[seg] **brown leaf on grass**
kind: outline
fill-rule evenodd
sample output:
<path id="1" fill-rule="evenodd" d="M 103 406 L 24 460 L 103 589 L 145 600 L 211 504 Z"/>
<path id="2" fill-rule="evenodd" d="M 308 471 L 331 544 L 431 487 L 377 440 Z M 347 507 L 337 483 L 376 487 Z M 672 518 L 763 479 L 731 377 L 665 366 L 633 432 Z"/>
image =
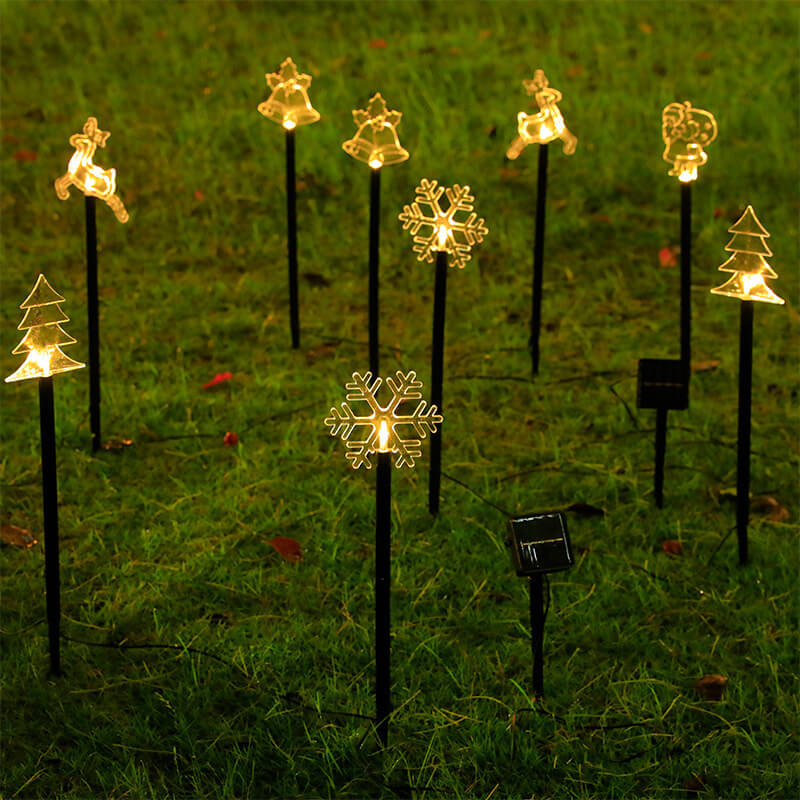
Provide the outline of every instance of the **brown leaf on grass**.
<path id="1" fill-rule="evenodd" d="M 307 363 L 312 364 L 334 352 L 339 345 L 339 342 L 326 342 L 307 351 L 306 356 Z"/>
<path id="2" fill-rule="evenodd" d="M 119 437 L 112 437 L 102 444 L 103 449 L 107 451 L 119 451 L 129 446 L 133 445 L 133 440 Z"/>
<path id="3" fill-rule="evenodd" d="M 21 141 L 19 137 L 12 133 L 5 133 L 2 139 L 4 143 L 9 144 L 17 144 Z"/>
<path id="4" fill-rule="evenodd" d="M 662 544 L 662 548 L 664 553 L 668 555 L 682 555 L 682 545 L 680 541 L 676 540 L 665 540 Z"/>
<path id="5" fill-rule="evenodd" d="M 721 361 L 717 359 L 711 359 L 706 361 L 692 362 L 691 367 L 692 373 L 696 373 L 714 370 L 721 365 Z"/>
<path id="6" fill-rule="evenodd" d="M 234 432 L 228 431 L 230 432 L 226 432 L 223 438 L 223 445 L 227 447 L 231 447 L 235 446 L 239 443 L 239 439 L 238 435 Z"/>
<path id="7" fill-rule="evenodd" d="M 604 516 L 605 512 L 602 508 L 596 507 L 583 502 L 576 502 L 567 507 L 567 511 L 572 512 L 579 516 L 584 517 Z"/>
<path id="8" fill-rule="evenodd" d="M 670 268 L 677 265 L 677 255 L 680 251 L 678 247 L 674 246 L 669 246 L 661 249 L 658 254 L 660 267 L 663 268 Z"/>
<path id="9" fill-rule="evenodd" d="M 479 32 L 479 38 L 483 40 L 484 40 L 491 37 L 493 32 L 489 29 L 484 29 Z"/>
<path id="10" fill-rule="evenodd" d="M 774 497 L 767 495 L 760 495 L 750 499 L 750 512 L 761 515 L 774 522 L 782 522 L 787 520 L 791 517 L 788 509 L 784 506 Z"/>
<path id="11" fill-rule="evenodd" d="M 29 150 L 19 150 L 14 153 L 14 159 L 18 162 L 30 162 L 35 161 L 39 158 L 36 152 Z"/>
<path id="12" fill-rule="evenodd" d="M 331 284 L 330 280 L 321 274 L 312 272 L 304 272 L 300 274 L 304 280 L 310 285 L 314 287 L 323 287 L 321 288 L 329 287 Z"/>
<path id="13" fill-rule="evenodd" d="M 707 60 L 711 58 L 712 57 L 712 53 L 708 51 L 698 51 L 700 52 L 696 53 L 696 58 L 703 60 Z"/>
<path id="14" fill-rule="evenodd" d="M 370 41 L 369 46 L 370 49 L 385 49 L 387 45 L 386 40 L 382 38 Z"/>
<path id="15" fill-rule="evenodd" d="M 584 67 L 579 64 L 574 64 L 567 69 L 566 73 L 568 78 L 573 78 L 578 76 L 584 73 Z"/>
<path id="16" fill-rule="evenodd" d="M 503 167 L 500 171 L 500 175 L 502 179 L 507 180 L 515 179 L 520 176 L 521 172 L 519 169 L 507 167 Z"/>
<path id="17" fill-rule="evenodd" d="M 641 21 L 637 24 L 640 31 L 647 35 L 651 34 L 653 31 L 653 27 L 648 23 L 644 21 Z"/>
<path id="18" fill-rule="evenodd" d="M 299 542 L 289 537 L 282 537 L 278 536 L 266 542 L 271 546 L 286 560 L 292 563 L 296 563 L 302 560 L 302 553 Z"/>
<path id="19" fill-rule="evenodd" d="M 695 682 L 694 687 L 703 698 L 710 701 L 719 701 L 722 697 L 728 682 L 728 678 L 718 674 L 708 674 L 699 679 Z"/>
<path id="20" fill-rule="evenodd" d="M 693 775 L 684 782 L 684 787 L 687 793 L 698 793 L 702 791 L 706 788 L 707 780 L 707 776 L 703 773 L 697 775 Z"/>
<path id="21" fill-rule="evenodd" d="M 17 526 L 9 524 L 4 524 L 0 526 L 0 542 L 5 545 L 8 545 L 24 549 L 28 549 L 38 543 L 38 540 L 27 530 Z"/>

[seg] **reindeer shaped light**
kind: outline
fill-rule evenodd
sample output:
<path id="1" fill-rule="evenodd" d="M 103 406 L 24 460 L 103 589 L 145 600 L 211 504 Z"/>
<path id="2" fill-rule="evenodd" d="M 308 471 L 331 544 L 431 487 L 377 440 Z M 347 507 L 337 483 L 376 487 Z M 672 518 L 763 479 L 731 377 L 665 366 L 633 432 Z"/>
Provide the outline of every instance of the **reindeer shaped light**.
<path id="1" fill-rule="evenodd" d="M 398 111 L 389 111 L 385 102 L 380 93 L 376 93 L 370 100 L 366 109 L 357 109 L 352 112 L 355 123 L 359 126 L 353 138 L 344 142 L 342 148 L 351 156 L 377 169 L 385 165 L 397 164 L 409 158 L 409 153 L 400 144 L 396 128 L 402 117 L 402 113 Z"/>
<path id="2" fill-rule="evenodd" d="M 518 113 L 518 135 L 508 148 L 506 155 L 509 159 L 516 159 L 529 143 L 546 144 L 559 138 L 563 141 L 563 150 L 568 156 L 576 151 L 577 139 L 567 128 L 557 104 L 562 98 L 561 92 L 549 86 L 549 82 L 542 69 L 535 70 L 533 80 L 524 80 L 523 84 L 530 95 L 533 95 L 540 110 L 535 114 Z"/>
<path id="3" fill-rule="evenodd" d="M 688 100 L 682 103 L 674 102 L 669 104 L 662 110 L 662 136 L 665 143 L 663 159 L 672 165 L 669 175 L 678 177 L 681 182 L 686 183 L 697 180 L 699 167 L 704 165 L 709 160 L 703 148 L 716 139 L 718 131 L 716 120 L 710 112 L 693 107 Z"/>
<path id="4" fill-rule="evenodd" d="M 278 72 L 264 74 L 271 93 L 267 100 L 258 105 L 258 112 L 289 130 L 296 127 L 313 123 L 320 119 L 320 114 L 311 105 L 307 92 L 312 80 L 311 75 L 298 73 L 296 66 L 291 58 L 286 58 L 281 64 Z"/>
<path id="5" fill-rule="evenodd" d="M 83 127 L 83 132 L 70 136 L 69 143 L 77 149 L 68 163 L 67 172 L 55 181 L 55 188 L 58 198 L 65 201 L 69 196 L 68 187 L 75 184 L 86 196 L 96 197 L 106 202 L 113 211 L 120 222 L 124 223 L 128 221 L 129 215 L 122 202 L 116 194 L 116 172 L 115 168 L 105 169 L 93 163 L 93 159 L 97 146 L 104 147 L 111 132 L 99 129 L 96 117 L 89 117 Z"/>

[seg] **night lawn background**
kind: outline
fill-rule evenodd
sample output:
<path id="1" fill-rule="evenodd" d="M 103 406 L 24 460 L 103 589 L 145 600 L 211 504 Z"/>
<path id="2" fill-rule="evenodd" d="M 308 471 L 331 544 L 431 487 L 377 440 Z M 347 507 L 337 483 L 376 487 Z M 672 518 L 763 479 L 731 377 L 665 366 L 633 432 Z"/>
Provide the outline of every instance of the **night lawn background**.
<path id="1" fill-rule="evenodd" d="M 73 152 L 67 141 L 92 114 L 111 136 L 95 161 L 117 169 L 118 191 L 132 218 L 124 226 L 99 202 L 103 434 L 133 445 L 90 456 L 87 369 L 55 378 L 64 610 L 63 680 L 47 679 L 42 546 L 2 548 L 2 797 L 535 797 L 797 797 L 796 577 L 798 492 L 798 6 L 790 3 L 363 3 L 2 3 L 2 316 L 0 362 L 5 376 L 18 367 L 19 307 L 40 271 L 65 298 L 74 358 L 87 360 L 83 200 L 76 190 L 62 203 L 52 187 Z M 491 233 L 465 270 L 450 274 L 445 385 L 444 473 L 441 515 L 427 513 L 427 462 L 395 474 L 393 534 L 393 718 L 390 747 L 381 755 L 365 716 L 372 714 L 374 472 L 353 472 L 322 422 L 353 370 L 367 370 L 366 297 L 368 168 L 340 150 L 355 129 L 350 115 L 378 90 L 404 116 L 398 131 L 412 159 L 383 171 L 381 371 L 414 369 L 428 382 L 433 266 L 417 261 L 396 217 L 422 176 L 470 185 Z M 661 109 L 684 98 L 716 114 L 720 132 L 694 190 L 692 398 L 689 412 L 670 414 L 664 511 L 652 505 L 653 413 L 635 409 L 636 359 L 678 356 L 678 268 L 660 266 L 659 250 L 679 244 L 679 187 L 662 158 Z M 788 304 L 756 307 L 753 403 L 751 565 L 737 566 L 734 509 L 739 304 L 707 293 L 722 282 L 727 228 L 749 202 L 771 234 L 773 288 Z M 530 109 L 521 82 L 540 66 L 564 97 L 560 107 L 579 144 L 570 158 L 551 145 L 541 375 L 532 383 L 527 349 L 537 150 L 504 163 L 519 109 Z M 505 542 L 506 515 L 586 504 L 568 517 L 578 565 L 554 577 L 546 634 L 545 699 L 531 703 L 526 583 L 515 577 Z M 289 350 L 283 131 L 255 111 L 267 94 L 264 76 L 289 56 L 313 78 L 309 96 L 323 119 L 297 132 L 302 349 Z M 2 522 L 42 535 L 37 390 L 30 382 L 2 387 Z M 694 683 L 708 673 L 729 679 L 720 701 L 704 698 Z M 277 536 L 297 540 L 303 558 L 293 564 L 268 543 Z M 225 370 L 234 378 L 205 391 L 203 385 Z M 664 541 L 680 542 L 681 555 L 665 554 Z"/>

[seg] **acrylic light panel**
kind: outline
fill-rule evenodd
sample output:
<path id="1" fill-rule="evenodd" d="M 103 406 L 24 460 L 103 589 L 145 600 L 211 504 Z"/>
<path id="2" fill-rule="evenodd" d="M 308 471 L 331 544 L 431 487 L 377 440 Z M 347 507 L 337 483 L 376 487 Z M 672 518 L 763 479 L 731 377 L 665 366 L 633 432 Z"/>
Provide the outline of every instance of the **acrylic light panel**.
<path id="1" fill-rule="evenodd" d="M 122 202 L 116 194 L 116 172 L 114 168 L 105 169 L 93 163 L 93 159 L 98 146 L 104 147 L 111 132 L 100 130 L 95 117 L 89 117 L 83 127 L 83 132 L 72 135 L 68 142 L 76 149 L 68 164 L 66 173 L 55 181 L 55 188 L 58 198 L 65 201 L 69 196 L 69 186 L 74 185 L 87 196 L 97 197 L 107 203 L 121 223 L 128 222 L 129 216 Z"/>
<path id="2" fill-rule="evenodd" d="M 522 81 L 529 95 L 533 95 L 540 111 L 535 114 L 528 114 L 523 111 L 518 113 L 518 135 L 508 148 L 506 155 L 509 159 L 516 159 L 527 146 L 533 143 L 546 144 L 557 139 L 563 140 L 563 152 L 568 155 L 574 153 L 577 145 L 577 139 L 567 128 L 562 114 L 557 104 L 562 100 L 562 93 L 549 86 L 549 82 L 543 70 L 539 69 L 534 72 L 534 79 Z"/>
<path id="3" fill-rule="evenodd" d="M 786 303 L 766 283 L 767 278 L 774 279 L 778 276 L 765 259 L 773 255 L 765 240 L 771 236 L 758 219 L 751 205 L 748 205 L 745 211 L 736 223 L 727 230 L 734 235 L 724 249 L 734 254 L 719 267 L 720 271 L 733 273 L 732 277 L 721 286 L 711 289 L 711 293 L 737 298 L 741 300 L 765 302 L 775 304 Z"/>
<path id="4" fill-rule="evenodd" d="M 346 153 L 376 169 L 386 165 L 401 163 L 409 158 L 409 153 L 400 144 L 397 131 L 397 127 L 402 117 L 402 112 L 387 109 L 387 105 L 379 92 L 370 99 L 366 109 L 352 110 L 353 118 L 358 128 L 354 136 L 343 143 L 342 147 Z"/>
<path id="5" fill-rule="evenodd" d="M 413 370 L 405 374 L 397 370 L 395 377 L 388 377 L 385 382 L 391 393 L 388 403 L 382 406 L 377 397 L 384 380 L 379 377 L 373 378 L 372 373 L 353 373 L 351 382 L 346 384 L 346 401 L 338 408 L 333 406 L 324 422 L 332 436 L 341 438 L 347 445 L 346 457 L 355 469 L 364 466 L 371 469 L 370 455 L 379 452 L 390 452 L 396 455 L 395 464 L 397 468 L 405 466 L 414 467 L 415 459 L 421 457 L 421 441 L 430 433 L 434 433 L 443 419 L 436 406 L 427 407 L 420 391 L 423 385 Z M 412 412 L 408 414 L 401 413 L 401 405 L 410 401 L 417 401 Z M 351 408 L 350 403 L 360 403 L 364 413 L 358 413 Z"/>
<path id="6" fill-rule="evenodd" d="M 271 93 L 268 99 L 258 105 L 258 110 L 261 114 L 290 131 L 296 127 L 313 123 L 320 119 L 320 113 L 313 108 L 309 99 L 308 92 L 312 79 L 311 75 L 299 73 L 292 59 L 287 57 L 281 64 L 278 72 L 265 74 L 266 81 Z"/>
<path id="7" fill-rule="evenodd" d="M 708 158 L 704 148 L 716 139 L 718 131 L 717 123 L 713 115 L 705 110 L 692 107 L 691 102 L 685 100 L 683 103 L 675 102 L 669 104 L 662 110 L 662 136 L 665 143 L 663 159 L 672 165 L 668 175 L 677 176 L 681 182 L 691 182 L 697 179 L 699 167 L 705 164 Z"/>
<path id="8" fill-rule="evenodd" d="M 24 337 L 11 353 L 16 354 L 27 353 L 25 361 L 13 374 L 5 378 L 5 382 L 12 382 L 36 378 L 44 378 L 56 374 L 82 368 L 85 364 L 75 361 L 63 353 L 60 348 L 67 345 L 73 344 L 77 341 L 62 329 L 61 324 L 70 321 L 59 305 L 66 300 L 52 288 L 44 276 L 40 274 L 32 290 L 20 307 L 26 312 L 17 329 L 26 331 Z"/>
<path id="9" fill-rule="evenodd" d="M 408 230 L 414 239 L 413 251 L 417 254 L 418 260 L 433 261 L 435 252 L 445 250 L 450 256 L 450 266 L 463 268 L 471 257 L 472 246 L 482 242 L 488 231 L 483 218 L 478 218 L 474 210 L 474 198 L 470 193 L 470 187 L 455 184 L 452 188 L 441 186 L 434 180 L 422 179 L 416 190 L 416 197 L 412 205 L 405 205 L 399 218 L 403 223 L 403 230 Z M 448 205 L 446 210 L 442 209 L 441 200 L 443 193 L 447 198 Z"/>
<path id="10" fill-rule="evenodd" d="M 547 512 L 535 514 L 530 514 L 508 520 L 515 568 L 519 576 L 553 572 L 564 570 L 572 566 L 574 561 L 568 534 L 566 518 L 563 512 Z"/>

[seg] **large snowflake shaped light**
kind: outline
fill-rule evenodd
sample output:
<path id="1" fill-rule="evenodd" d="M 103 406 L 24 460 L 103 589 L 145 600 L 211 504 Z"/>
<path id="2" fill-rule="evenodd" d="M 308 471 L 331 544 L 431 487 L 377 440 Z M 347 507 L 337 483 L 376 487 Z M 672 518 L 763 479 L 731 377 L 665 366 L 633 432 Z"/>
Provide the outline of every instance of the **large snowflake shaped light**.
<path id="1" fill-rule="evenodd" d="M 403 223 L 403 229 L 408 230 L 413 237 L 414 244 L 413 251 L 418 254 L 418 260 L 434 261 L 434 252 L 444 250 L 451 256 L 450 265 L 462 268 L 471 257 L 471 249 L 476 243 L 480 243 L 488 232 L 483 218 L 478 218 L 473 209 L 474 198 L 470 193 L 470 187 L 456 184 L 451 188 L 439 187 L 436 180 L 422 179 L 416 190 L 416 200 L 410 205 L 405 205 L 399 218 Z M 440 200 L 445 193 L 449 204 L 447 211 L 442 210 Z"/>
<path id="2" fill-rule="evenodd" d="M 413 370 L 405 374 L 397 370 L 396 377 L 387 377 L 386 382 L 392 393 L 392 397 L 386 406 L 382 406 L 376 397 L 383 382 L 382 377 L 373 378 L 371 371 L 365 374 L 353 373 L 351 382 L 346 384 L 346 402 L 341 404 L 341 409 L 333 407 L 324 422 L 329 427 L 331 436 L 340 436 L 347 446 L 346 456 L 355 470 L 363 465 L 371 469 L 370 454 L 378 452 L 396 452 L 395 467 L 414 466 L 414 459 L 421 457 L 421 441 L 427 434 L 436 432 L 436 426 L 444 420 L 434 405 L 427 408 L 420 391 L 423 385 L 417 378 Z M 401 403 L 414 400 L 419 401 L 411 414 L 398 414 Z M 350 407 L 349 402 L 364 402 L 369 413 L 357 414 Z M 363 431 L 362 438 L 351 438 L 357 428 Z M 404 438 L 402 426 L 406 426 L 410 438 Z"/>

